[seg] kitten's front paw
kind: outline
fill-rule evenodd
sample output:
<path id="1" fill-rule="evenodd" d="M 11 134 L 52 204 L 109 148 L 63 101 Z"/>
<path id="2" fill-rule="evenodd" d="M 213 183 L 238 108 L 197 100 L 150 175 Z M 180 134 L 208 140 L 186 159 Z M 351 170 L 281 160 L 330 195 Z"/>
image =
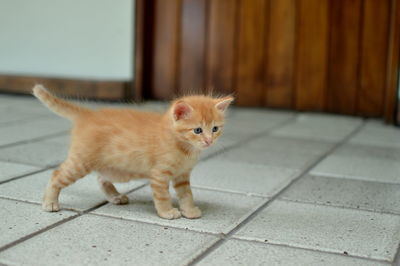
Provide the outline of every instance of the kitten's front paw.
<path id="1" fill-rule="evenodd" d="M 181 210 L 182 215 L 187 218 L 192 219 L 193 219 L 201 217 L 202 213 L 200 209 L 197 207 L 195 207 L 193 208 Z"/>
<path id="2" fill-rule="evenodd" d="M 43 202 L 42 204 L 42 208 L 44 211 L 51 212 L 56 212 L 60 210 L 60 208 L 58 202 Z"/>
<path id="3" fill-rule="evenodd" d="M 129 203 L 129 199 L 126 195 L 122 194 L 121 194 L 117 196 L 115 196 L 113 197 L 108 199 L 109 202 L 114 204 L 119 205 L 127 204 Z"/>
<path id="4" fill-rule="evenodd" d="M 159 212 L 158 211 L 158 215 L 162 218 L 167 219 L 176 219 L 181 217 L 181 213 L 177 208 L 173 208 L 167 211 Z"/>

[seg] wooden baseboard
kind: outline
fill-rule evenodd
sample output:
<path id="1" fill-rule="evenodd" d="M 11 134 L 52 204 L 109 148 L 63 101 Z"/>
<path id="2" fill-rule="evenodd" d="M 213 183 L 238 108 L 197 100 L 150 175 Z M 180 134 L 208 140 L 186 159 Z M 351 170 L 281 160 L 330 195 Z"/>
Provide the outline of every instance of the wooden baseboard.
<path id="1" fill-rule="evenodd" d="M 56 78 L 35 77 L 31 76 L 22 76 L 0 75 L 0 92 L 6 92 L 30 94 L 33 86 L 36 84 L 41 84 L 48 88 L 53 92 L 59 95 L 71 97 L 104 100 L 129 100 L 132 94 L 130 91 L 132 87 L 131 82 L 117 81 L 105 81 L 83 80 Z"/>

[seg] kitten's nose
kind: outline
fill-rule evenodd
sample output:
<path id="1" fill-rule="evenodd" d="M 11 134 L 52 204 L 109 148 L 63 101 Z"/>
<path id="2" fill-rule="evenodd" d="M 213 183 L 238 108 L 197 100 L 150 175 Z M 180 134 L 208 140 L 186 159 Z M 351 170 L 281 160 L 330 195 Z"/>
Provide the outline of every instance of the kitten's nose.
<path id="1" fill-rule="evenodd" d="M 208 146 L 212 144 L 212 139 L 210 138 L 205 139 L 204 141 Z"/>

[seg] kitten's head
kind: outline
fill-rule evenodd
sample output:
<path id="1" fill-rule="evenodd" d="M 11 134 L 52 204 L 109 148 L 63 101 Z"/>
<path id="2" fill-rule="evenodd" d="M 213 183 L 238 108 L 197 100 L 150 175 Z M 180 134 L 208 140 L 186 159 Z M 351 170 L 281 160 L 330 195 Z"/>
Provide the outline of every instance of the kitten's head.
<path id="1" fill-rule="evenodd" d="M 179 139 L 191 145 L 198 150 L 202 150 L 212 145 L 215 141 L 222 133 L 224 125 L 224 114 L 226 109 L 233 100 L 233 97 L 230 96 L 222 98 L 214 98 L 206 96 L 187 96 L 174 101 L 171 106 L 170 113 L 173 123 L 172 123 L 175 134 Z"/>

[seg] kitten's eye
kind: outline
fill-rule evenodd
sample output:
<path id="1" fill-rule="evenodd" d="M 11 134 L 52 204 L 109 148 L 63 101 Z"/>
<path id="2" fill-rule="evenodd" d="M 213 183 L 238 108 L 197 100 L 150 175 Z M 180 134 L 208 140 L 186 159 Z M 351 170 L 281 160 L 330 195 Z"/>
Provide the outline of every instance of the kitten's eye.
<path id="1" fill-rule="evenodd" d="M 203 132 L 202 128 L 196 128 L 192 130 L 195 132 L 193 133 L 197 134 L 201 134 Z"/>
<path id="2" fill-rule="evenodd" d="M 216 126 L 215 125 L 212 129 L 212 132 L 217 132 L 219 128 Z"/>

